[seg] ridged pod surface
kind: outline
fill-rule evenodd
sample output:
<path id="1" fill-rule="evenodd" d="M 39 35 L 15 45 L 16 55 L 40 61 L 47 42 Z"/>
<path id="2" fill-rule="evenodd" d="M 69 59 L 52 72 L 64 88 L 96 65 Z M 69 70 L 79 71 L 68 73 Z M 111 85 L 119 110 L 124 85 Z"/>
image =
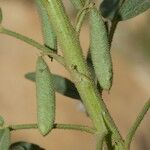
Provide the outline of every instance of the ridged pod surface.
<path id="1" fill-rule="evenodd" d="M 111 88 L 112 84 L 112 62 L 111 57 L 110 50 L 107 33 L 104 23 L 100 14 L 98 10 L 94 7 L 90 12 L 90 49 L 92 60 L 94 66 L 95 72 L 99 82 L 102 89 L 108 90 Z"/>
<path id="2" fill-rule="evenodd" d="M 37 107 L 37 112 L 38 128 L 43 136 L 49 133 L 53 127 L 54 122 L 55 118 L 55 93 L 53 83 L 53 78 L 51 73 L 47 65 L 43 59 L 42 57 L 39 57 L 37 61 L 36 70 L 36 83 Z"/>
<path id="3" fill-rule="evenodd" d="M 42 1 L 40 0 L 36 0 L 37 5 L 39 14 L 41 19 L 42 30 L 43 34 L 44 42 L 46 46 L 54 50 L 55 52 L 57 48 L 57 40 L 56 35 L 53 30 L 53 28 L 51 24 L 50 19 L 47 13 L 47 11 L 43 5 Z"/>

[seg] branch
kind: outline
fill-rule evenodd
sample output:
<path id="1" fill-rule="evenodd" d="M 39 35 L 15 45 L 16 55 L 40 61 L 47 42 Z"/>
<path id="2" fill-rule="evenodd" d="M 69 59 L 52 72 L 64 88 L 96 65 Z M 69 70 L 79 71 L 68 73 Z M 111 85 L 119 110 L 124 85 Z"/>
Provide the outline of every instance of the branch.
<path id="1" fill-rule="evenodd" d="M 129 150 L 132 139 L 134 136 L 137 129 L 140 125 L 140 123 L 141 123 L 143 119 L 150 107 L 150 98 L 145 104 L 138 116 L 135 121 L 132 127 L 130 128 L 125 140 L 125 150 Z"/>
<path id="2" fill-rule="evenodd" d="M 62 56 L 56 54 L 53 49 L 49 48 L 46 47 L 42 45 L 34 40 L 23 35 L 12 31 L 8 29 L 1 27 L 0 28 L 0 33 L 8 35 L 12 37 L 14 37 L 34 47 L 40 50 L 42 50 L 40 51 L 44 54 L 47 54 L 52 57 L 57 61 L 64 66 L 65 64 L 64 65 L 64 60 Z"/>
<path id="3" fill-rule="evenodd" d="M 96 132 L 96 128 L 95 130 L 94 128 L 82 125 L 68 124 L 61 124 L 55 123 L 53 127 L 53 129 L 60 129 L 69 130 L 73 130 L 80 131 L 88 133 L 93 134 Z M 22 124 L 18 125 L 10 125 L 9 128 L 11 131 L 15 130 L 30 129 L 37 129 L 38 127 L 38 125 L 36 124 Z"/>

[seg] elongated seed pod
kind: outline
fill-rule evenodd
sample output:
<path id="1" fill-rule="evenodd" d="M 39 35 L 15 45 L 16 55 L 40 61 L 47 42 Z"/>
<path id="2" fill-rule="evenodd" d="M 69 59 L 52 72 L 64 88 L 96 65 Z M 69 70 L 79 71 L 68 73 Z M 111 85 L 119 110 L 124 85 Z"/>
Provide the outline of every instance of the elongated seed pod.
<path id="1" fill-rule="evenodd" d="M 112 69 L 112 62 L 111 57 L 109 44 L 108 40 L 107 33 L 104 23 L 100 14 L 98 10 L 94 7 L 90 12 L 90 52 L 91 50 L 92 61 L 94 66 L 95 72 L 101 87 L 103 89 L 109 90 L 111 88 L 112 84 L 112 74 L 113 76 Z"/>
<path id="2" fill-rule="evenodd" d="M 36 70 L 36 83 L 37 107 L 37 114 L 38 124 L 38 128 L 43 136 L 49 133 L 53 127 L 54 122 L 55 118 L 55 93 L 53 83 L 53 78 L 51 73 L 47 65 L 43 59 L 42 57 L 39 57 L 37 61 Z"/>
<path id="3" fill-rule="evenodd" d="M 73 4 L 76 9 L 81 9 L 84 5 L 86 0 L 70 0 L 72 4 Z"/>
<path id="4" fill-rule="evenodd" d="M 36 0 L 37 5 L 39 14 L 41 19 L 42 30 L 43 34 L 44 42 L 46 46 L 54 50 L 55 52 L 57 49 L 57 39 L 55 34 L 53 30 L 53 28 L 50 21 L 49 17 L 47 13 L 47 11 L 43 5 L 42 1 L 40 0 Z"/>

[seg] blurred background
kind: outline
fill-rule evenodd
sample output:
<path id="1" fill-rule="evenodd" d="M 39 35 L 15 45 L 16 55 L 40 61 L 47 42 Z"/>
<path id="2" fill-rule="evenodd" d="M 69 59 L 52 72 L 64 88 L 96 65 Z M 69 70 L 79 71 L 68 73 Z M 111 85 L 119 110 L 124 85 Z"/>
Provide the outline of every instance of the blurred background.
<path id="1" fill-rule="evenodd" d="M 112 89 L 110 93 L 104 93 L 103 97 L 114 119 L 120 130 L 121 134 L 125 137 L 128 130 L 131 126 L 137 115 L 146 101 L 150 96 L 150 32 L 149 28 L 150 20 L 150 14 L 149 11 L 127 21 L 120 22 L 114 38 L 112 49 L 114 72 L 114 81 Z M 3 116 L 8 124 L 31 123 L 36 122 L 36 108 L 35 85 L 24 78 L 24 74 L 35 70 L 36 59 L 39 54 L 38 50 L 20 41 L 5 35 L 0 35 L 0 111 L 0 115 Z M 3 26 L 32 38 L 40 42 L 42 42 L 41 28 L 34 0 L 0 0 L 0 6 L 3 12 Z M 90 135 L 74 131 L 53 130 L 52 133 L 45 137 L 42 137 L 37 130 L 23 130 L 21 131 L 12 132 L 12 142 L 21 141 L 25 141 L 35 143 L 40 145 L 47 150 L 53 149 L 58 150 L 94 150 L 95 139 Z M 56 122 L 63 123 L 70 123 L 91 125 L 90 121 L 84 113 L 79 111 L 79 102 L 73 99 L 70 99 L 59 94 L 57 94 L 57 107 Z M 131 149 L 134 150 L 150 150 L 150 123 L 149 112 L 148 112 L 136 134 Z M 88 32 L 88 28 L 87 23 L 83 25 L 81 35 L 81 44 L 86 53 L 89 41 Z M 51 68 L 52 72 L 60 74 L 64 76 L 68 76 L 68 73 L 56 62 L 51 63 L 48 59 L 48 62 Z M 68 0 L 64 0 L 67 11 L 69 13 L 74 17 L 76 13 Z"/>

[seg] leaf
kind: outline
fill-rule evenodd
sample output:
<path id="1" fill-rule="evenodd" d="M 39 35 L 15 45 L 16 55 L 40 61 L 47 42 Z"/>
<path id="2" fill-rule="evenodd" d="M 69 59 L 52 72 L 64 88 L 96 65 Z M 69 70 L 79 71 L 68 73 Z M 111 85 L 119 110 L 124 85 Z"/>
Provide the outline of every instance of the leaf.
<path id="1" fill-rule="evenodd" d="M 0 7 L 0 25 L 2 22 L 3 17 L 2 14 L 2 9 Z"/>
<path id="2" fill-rule="evenodd" d="M 120 20 L 126 20 L 134 17 L 142 13 L 150 8 L 150 0 L 126 0 L 122 6 L 120 10 Z"/>
<path id="3" fill-rule="evenodd" d="M 0 129 L 0 150 L 8 150 L 10 145 L 10 132 L 9 128 L 3 128 L 5 129 Z"/>
<path id="4" fill-rule="evenodd" d="M 109 18 L 107 19 L 113 20 L 114 17 L 117 10 L 118 10 L 119 6 L 119 4 L 120 0 L 103 0 L 103 1 L 100 5 L 100 9 L 101 13 L 104 18 Z"/>
<path id="5" fill-rule="evenodd" d="M 9 150 L 44 150 L 44 149 L 37 145 L 32 143 L 29 143 L 21 141 L 20 142 L 16 142 L 12 144 L 11 145 Z"/>
<path id="6" fill-rule="evenodd" d="M 80 99 L 79 93 L 78 92 L 74 84 L 69 80 L 61 76 L 53 74 L 54 82 L 54 86 L 56 91 L 61 94 L 66 96 L 69 97 L 76 99 Z M 29 74 L 28 72 L 25 76 L 26 79 L 27 77 L 27 79 L 35 82 L 35 72 L 30 72 Z"/>

